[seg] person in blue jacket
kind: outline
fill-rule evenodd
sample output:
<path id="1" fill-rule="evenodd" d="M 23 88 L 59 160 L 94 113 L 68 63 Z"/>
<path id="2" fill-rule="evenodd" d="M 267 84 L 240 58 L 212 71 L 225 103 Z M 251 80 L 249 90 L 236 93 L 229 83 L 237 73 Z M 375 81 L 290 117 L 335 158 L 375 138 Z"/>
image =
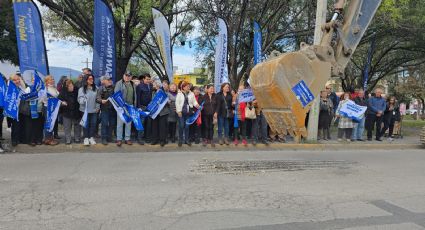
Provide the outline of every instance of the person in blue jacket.
<path id="1" fill-rule="evenodd" d="M 367 135 L 368 141 L 372 141 L 372 131 L 375 125 L 376 138 L 374 138 L 378 141 L 382 141 L 382 136 L 383 134 L 381 132 L 382 128 L 381 128 L 383 120 L 383 116 L 386 109 L 386 101 L 382 96 L 383 91 L 379 88 L 375 90 L 375 96 L 369 98 L 367 105 L 368 105 L 367 115 L 366 117 Z"/>

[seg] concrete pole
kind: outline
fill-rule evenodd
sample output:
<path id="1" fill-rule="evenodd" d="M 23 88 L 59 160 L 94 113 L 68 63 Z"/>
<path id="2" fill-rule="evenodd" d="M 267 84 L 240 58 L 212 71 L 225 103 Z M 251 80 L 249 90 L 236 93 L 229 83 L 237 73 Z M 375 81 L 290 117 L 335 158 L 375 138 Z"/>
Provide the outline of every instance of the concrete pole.
<path id="1" fill-rule="evenodd" d="M 309 116 L 308 127 L 308 133 L 307 142 L 316 142 L 318 134 L 318 126 L 320 107 L 320 93 L 314 101 L 311 107 Z M 327 9 L 327 0 L 317 0 L 316 22 L 315 23 L 314 45 L 318 45 L 320 44 L 323 33 L 320 27 L 326 23 Z"/>

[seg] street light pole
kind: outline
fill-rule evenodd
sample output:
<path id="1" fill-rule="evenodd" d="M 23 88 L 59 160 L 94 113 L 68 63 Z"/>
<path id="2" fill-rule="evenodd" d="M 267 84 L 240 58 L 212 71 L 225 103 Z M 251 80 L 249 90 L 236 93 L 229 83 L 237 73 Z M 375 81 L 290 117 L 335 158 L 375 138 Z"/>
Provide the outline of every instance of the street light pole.
<path id="1" fill-rule="evenodd" d="M 313 102 L 310 111 L 309 115 L 308 128 L 308 133 L 307 140 L 310 142 L 315 142 L 317 141 L 320 106 L 320 93 Z M 321 39 L 323 35 L 321 28 L 326 22 L 327 10 L 327 0 L 317 0 L 316 22 L 315 23 L 314 45 L 320 45 Z"/>

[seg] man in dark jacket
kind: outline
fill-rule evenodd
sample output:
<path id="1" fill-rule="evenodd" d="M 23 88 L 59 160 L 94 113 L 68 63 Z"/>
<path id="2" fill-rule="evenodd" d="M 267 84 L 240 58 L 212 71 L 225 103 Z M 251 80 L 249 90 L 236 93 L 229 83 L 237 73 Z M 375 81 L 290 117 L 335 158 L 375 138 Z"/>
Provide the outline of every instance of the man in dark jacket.
<path id="1" fill-rule="evenodd" d="M 379 88 L 375 90 L 375 96 L 369 98 L 368 103 L 368 107 L 366 121 L 367 131 L 367 135 L 368 141 L 372 141 L 372 130 L 374 126 L 375 124 L 376 126 L 376 140 L 378 141 L 382 141 L 382 137 L 381 128 L 383 119 L 383 115 L 386 109 L 386 102 L 384 98 L 383 99 L 381 95 L 383 90 L 379 89 Z"/>
<path id="2" fill-rule="evenodd" d="M 101 82 L 101 86 L 97 92 L 96 102 L 100 104 L 101 112 L 100 117 L 101 115 L 101 132 L 102 144 L 106 145 L 110 142 L 112 142 L 112 133 L 116 126 L 117 118 L 116 112 L 109 100 L 107 99 L 114 94 L 114 88 L 111 76 L 104 76 L 100 78 Z"/>
<path id="3" fill-rule="evenodd" d="M 137 87 L 136 89 L 137 101 L 137 107 L 143 110 L 144 111 L 151 101 L 152 100 L 153 88 L 153 87 L 150 74 L 144 74 L 140 76 L 140 83 Z M 146 142 L 150 143 L 152 138 L 152 120 L 149 116 L 142 121 L 144 124 L 145 131 L 144 132 L 139 132 L 138 136 L 138 140 L 140 144 L 143 144 L 143 135 L 145 136 Z"/>

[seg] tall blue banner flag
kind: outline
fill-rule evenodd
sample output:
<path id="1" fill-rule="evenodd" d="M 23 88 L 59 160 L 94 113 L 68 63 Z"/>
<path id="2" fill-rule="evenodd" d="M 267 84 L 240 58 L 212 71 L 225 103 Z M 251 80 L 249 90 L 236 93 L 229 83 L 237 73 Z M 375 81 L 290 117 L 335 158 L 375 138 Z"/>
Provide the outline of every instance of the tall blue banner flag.
<path id="1" fill-rule="evenodd" d="M 49 74 L 47 55 L 45 45 L 44 34 L 39 10 L 32 0 L 22 0 L 20 1 L 13 1 L 14 15 L 18 50 L 19 54 L 20 71 L 23 75 L 27 71 L 31 71 L 36 70 L 45 75 Z"/>
<path id="2" fill-rule="evenodd" d="M 95 0 L 94 30 L 93 59 L 93 65 L 92 67 L 93 75 L 97 78 L 96 83 L 99 83 L 99 77 L 104 76 L 111 76 L 115 83 L 116 75 L 115 73 L 116 69 L 116 51 L 115 34 L 115 30 L 114 17 L 111 9 L 107 3 L 103 0 Z"/>
<path id="3" fill-rule="evenodd" d="M 261 29 L 258 23 L 256 22 L 254 22 L 254 65 L 256 65 L 262 61 L 262 34 Z"/>
<path id="4" fill-rule="evenodd" d="M 374 51 L 376 42 L 376 34 L 374 34 L 372 39 L 370 47 L 369 46 L 367 61 L 366 61 L 363 73 L 363 89 L 366 90 L 367 90 L 367 85 L 369 77 L 369 72 L 371 64 Z"/>

